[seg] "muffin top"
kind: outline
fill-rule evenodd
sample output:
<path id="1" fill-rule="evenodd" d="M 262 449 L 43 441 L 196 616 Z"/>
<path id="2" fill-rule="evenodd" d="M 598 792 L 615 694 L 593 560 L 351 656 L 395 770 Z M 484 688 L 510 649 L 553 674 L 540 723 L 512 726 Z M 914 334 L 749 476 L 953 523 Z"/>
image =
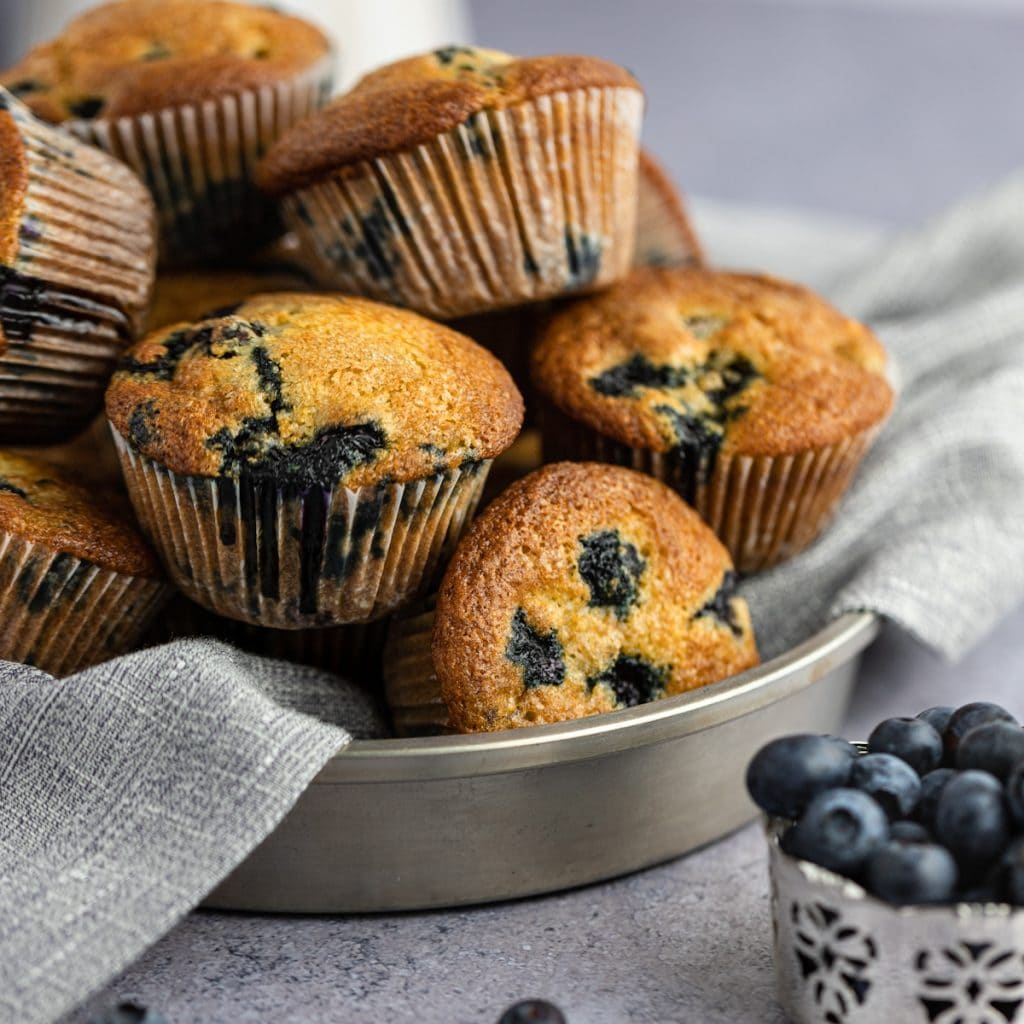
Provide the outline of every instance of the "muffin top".
<path id="1" fill-rule="evenodd" d="M 414 148 L 460 125 L 481 111 L 504 109 L 550 93 L 595 87 L 641 88 L 628 71 L 604 60 L 583 56 L 551 56 L 521 59 L 495 50 L 461 46 L 451 46 L 389 64 L 361 78 L 352 89 L 294 127 L 276 142 L 257 169 L 257 183 L 270 193 L 282 193 L 313 183 L 347 165 Z"/>
<path id="2" fill-rule="evenodd" d="M 25 148 L 17 122 L 10 109 L 11 103 L 4 91 L 0 88 L 0 266 L 10 266 L 14 263 L 18 248 L 20 227 L 22 222 L 28 186 L 28 161 Z M 0 330 L 0 353 L 4 347 L 3 335 Z"/>
<path id="3" fill-rule="evenodd" d="M 265 269 L 184 271 L 160 274 L 157 278 L 149 318 L 151 331 L 173 323 L 201 320 L 224 308 L 233 307 L 246 298 L 260 293 L 275 292 L 301 292 L 307 289 L 307 283 L 299 272 L 285 266 Z"/>
<path id="4" fill-rule="evenodd" d="M 661 452 L 675 451 L 704 460 L 719 453 L 775 457 L 836 444 L 881 422 L 890 409 L 893 394 L 884 376 L 885 354 L 879 342 L 865 326 L 844 316 L 805 288 L 766 276 L 706 270 L 648 268 L 637 271 L 602 294 L 575 303 L 549 323 L 532 356 L 531 375 L 538 390 L 563 413 L 621 444 Z"/>
<path id="5" fill-rule="evenodd" d="M 638 168 L 638 202 L 634 266 L 701 266 L 704 261 L 702 249 L 685 209 L 683 198 L 662 167 L 648 150 L 640 148 Z"/>
<path id="6" fill-rule="evenodd" d="M 115 118 L 205 100 L 229 93 L 273 84 L 315 65 L 329 53 L 329 42 L 315 26 L 265 7 L 219 0 L 122 0 L 93 8 L 70 22 L 60 36 L 29 51 L 20 62 L 0 75 L 0 82 L 26 102 L 37 115 L 51 122 Z"/>
<path id="7" fill-rule="evenodd" d="M 161 573 L 156 557 L 135 525 L 127 499 L 116 492 L 78 483 L 65 469 L 39 459 L 0 450 L 0 531 L 43 546 L 52 552 L 62 552 L 110 570 L 127 575 L 158 578 Z"/>
<path id="8" fill-rule="evenodd" d="M 514 441 L 523 420 L 523 401 L 507 372 L 495 358 L 466 337 L 418 315 L 367 300 L 330 295 L 279 293 L 251 297 L 232 310 L 194 324 L 172 324 L 151 334 L 130 351 L 107 389 L 107 417 L 133 448 L 176 473 L 212 477 L 269 477 L 283 484 L 357 487 L 384 481 L 399 482 L 426 477 L 463 463 L 492 458 Z"/>
<path id="9" fill-rule="evenodd" d="M 437 596 L 433 640 L 433 661 L 451 722 L 458 731 L 487 731 L 570 719 L 633 705 L 708 684 L 758 663 L 746 602 L 734 595 L 735 577 L 729 555 L 700 518 L 669 488 L 650 477 L 612 465 L 555 462 L 518 481 L 487 507 L 459 544 Z"/>

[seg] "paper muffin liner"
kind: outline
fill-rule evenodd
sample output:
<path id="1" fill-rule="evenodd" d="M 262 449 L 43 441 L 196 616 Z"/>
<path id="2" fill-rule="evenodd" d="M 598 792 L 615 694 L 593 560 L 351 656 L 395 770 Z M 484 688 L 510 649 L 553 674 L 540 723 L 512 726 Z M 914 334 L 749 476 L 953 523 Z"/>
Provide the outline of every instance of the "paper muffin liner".
<path id="1" fill-rule="evenodd" d="M 449 318 L 606 286 L 626 274 L 632 263 L 637 205 L 637 154 L 643 100 L 640 91 L 624 88 L 592 88 L 553 93 L 510 108 L 477 113 L 465 123 L 414 149 L 349 166 L 328 180 L 298 190 L 281 200 L 284 219 L 300 238 L 307 262 L 324 286 L 410 307 L 434 317 Z"/>
<path id="2" fill-rule="evenodd" d="M 693 468 L 671 451 L 663 453 L 621 444 L 543 404 L 541 418 L 545 460 L 599 461 L 621 465 L 651 475 L 673 488 L 698 512 L 730 552 L 737 571 L 746 574 L 761 571 L 789 559 L 808 547 L 824 528 L 880 429 L 879 425 L 833 445 L 782 456 L 751 456 L 718 454 L 708 480 L 695 479 Z"/>
<path id="3" fill-rule="evenodd" d="M 274 206 L 257 191 L 252 181 L 256 164 L 272 143 L 293 125 L 323 105 L 331 91 L 334 59 L 333 54 L 290 79 L 256 89 L 236 91 L 209 100 L 165 108 L 158 111 L 109 119 L 67 121 L 65 127 L 84 140 L 108 152 L 134 169 L 148 186 L 157 205 L 160 227 L 160 261 L 166 265 L 195 263 L 214 258 L 228 251 L 245 252 L 282 231 Z"/>
<path id="4" fill-rule="evenodd" d="M 135 511 L 175 583 L 188 598 L 217 614 L 262 626 L 283 629 L 317 628 L 375 620 L 412 600 L 428 587 L 476 509 L 491 461 L 475 462 L 406 483 L 384 483 L 363 488 L 279 486 L 274 480 L 216 478 L 176 474 L 133 449 L 115 430 L 113 435 Z"/>
<path id="5" fill-rule="evenodd" d="M 243 650 L 271 658 L 312 666 L 340 675 L 367 690 L 376 690 L 380 684 L 382 654 L 390 620 L 386 618 L 370 622 L 318 629 L 292 630 L 268 629 L 217 616 L 179 595 L 168 607 L 146 636 L 150 643 L 163 643 L 184 637 L 211 636 L 229 643 Z"/>
<path id="6" fill-rule="evenodd" d="M 6 532 L 0 532 L 0 660 L 16 661 L 37 667 L 55 676 L 65 676 L 132 650 L 170 595 L 171 588 L 163 581 L 115 572 L 66 553 L 54 552 L 42 544 L 27 541 Z"/>
<path id="7" fill-rule="evenodd" d="M 398 615 L 392 620 L 386 643 L 383 664 L 383 677 L 385 696 L 396 735 L 403 736 L 431 735 L 454 732 L 435 670 L 432 654 L 432 638 L 434 619 L 434 599 L 432 598 L 414 613 Z"/>
<path id="8" fill-rule="evenodd" d="M 0 94 L 0 102 L 14 119 L 27 151 L 28 184 L 13 265 L 0 267 L 0 435 L 0 442 L 42 444 L 63 440 L 82 430 L 100 409 L 104 389 L 123 350 L 140 331 L 153 286 L 156 228 L 152 202 L 142 183 L 116 160 L 37 120 L 20 103 Z"/>

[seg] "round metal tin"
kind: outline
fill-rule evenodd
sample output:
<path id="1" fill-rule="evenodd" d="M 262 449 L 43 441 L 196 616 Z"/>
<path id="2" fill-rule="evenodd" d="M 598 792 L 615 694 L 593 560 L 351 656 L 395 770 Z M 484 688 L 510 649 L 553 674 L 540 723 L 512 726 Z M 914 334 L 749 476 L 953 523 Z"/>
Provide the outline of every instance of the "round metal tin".
<path id="1" fill-rule="evenodd" d="M 685 695 L 577 721 L 481 735 L 353 742 L 327 764 L 276 830 L 207 898 L 206 906 L 226 909 L 289 912 L 361 912 L 411 910 L 511 899 L 581 885 L 631 872 L 675 857 L 727 834 L 756 816 L 743 788 L 746 763 L 765 741 L 788 732 L 835 732 L 847 709 L 861 652 L 878 632 L 877 618 L 868 612 L 845 615 L 793 650 L 745 673 Z"/>

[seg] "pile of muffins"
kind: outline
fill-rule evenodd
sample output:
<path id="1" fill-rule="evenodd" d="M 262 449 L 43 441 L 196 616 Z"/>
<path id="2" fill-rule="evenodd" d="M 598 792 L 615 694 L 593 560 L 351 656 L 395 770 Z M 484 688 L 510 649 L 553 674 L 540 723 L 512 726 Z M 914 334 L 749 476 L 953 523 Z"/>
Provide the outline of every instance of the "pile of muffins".
<path id="1" fill-rule="evenodd" d="M 214 635 L 269 655 L 322 665 L 385 693 L 397 733 L 498 730 L 618 710 L 715 682 L 755 665 L 759 656 L 738 579 L 798 554 L 823 528 L 891 407 L 884 352 L 870 332 L 804 289 L 772 278 L 707 269 L 678 192 L 639 141 L 645 96 L 628 71 L 590 56 L 520 57 L 456 45 L 387 65 L 330 100 L 331 45 L 314 26 L 274 10 L 221 0 L 134 0 L 95 7 L 0 76 L 0 446 L 0 655 L 62 676 L 138 647 L 189 634 Z"/>

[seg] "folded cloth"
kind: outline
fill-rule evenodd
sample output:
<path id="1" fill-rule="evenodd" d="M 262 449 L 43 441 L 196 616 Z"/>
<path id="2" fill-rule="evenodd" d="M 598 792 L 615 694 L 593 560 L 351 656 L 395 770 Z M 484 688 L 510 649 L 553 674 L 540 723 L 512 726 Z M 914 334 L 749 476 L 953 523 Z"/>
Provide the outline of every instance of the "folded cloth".
<path id="1" fill-rule="evenodd" d="M 193 907 L 274 828 L 327 759 L 354 737 L 377 735 L 381 726 L 370 701 L 358 690 L 317 671 L 248 656 L 212 641 L 189 640 L 137 653 L 58 682 L 32 668 L 0 663 L 0 1022 L 52 1021 L 116 974 Z M 854 232 L 833 220 L 822 226 L 775 215 L 714 206 L 709 251 L 748 265 L 747 250 L 767 269 L 806 278 L 850 313 L 873 320 L 892 355 L 901 390 L 898 407 L 830 528 L 816 545 L 792 562 L 744 583 L 765 657 L 782 652 L 843 611 L 873 608 L 943 654 L 956 656 L 978 640 L 1024 593 L 1024 176 L 914 234 L 880 243 L 874 230 Z M 766 233 L 775 233 L 776 262 L 767 257 Z"/>
<path id="2" fill-rule="evenodd" d="M 32 668 L 0 662 L 0 1021 L 21 1024 L 56 1019 L 125 967 L 192 908 L 276 826 L 323 764 L 352 738 L 380 734 L 383 724 L 370 699 L 354 687 L 317 670 L 246 655 L 213 640 L 186 640 L 126 656 L 60 681 Z"/>
<path id="3" fill-rule="evenodd" d="M 962 204 L 923 229 L 869 248 L 857 243 L 855 265 L 814 282 L 846 312 L 871 322 L 890 353 L 899 394 L 896 409 L 826 534 L 805 554 L 743 584 L 764 656 L 769 658 L 790 648 L 828 620 L 847 611 L 873 609 L 943 655 L 956 658 L 970 648 L 1024 597 L 1024 175 L 1017 175 L 986 195 Z M 735 249 L 738 227 L 730 237 Z"/>

